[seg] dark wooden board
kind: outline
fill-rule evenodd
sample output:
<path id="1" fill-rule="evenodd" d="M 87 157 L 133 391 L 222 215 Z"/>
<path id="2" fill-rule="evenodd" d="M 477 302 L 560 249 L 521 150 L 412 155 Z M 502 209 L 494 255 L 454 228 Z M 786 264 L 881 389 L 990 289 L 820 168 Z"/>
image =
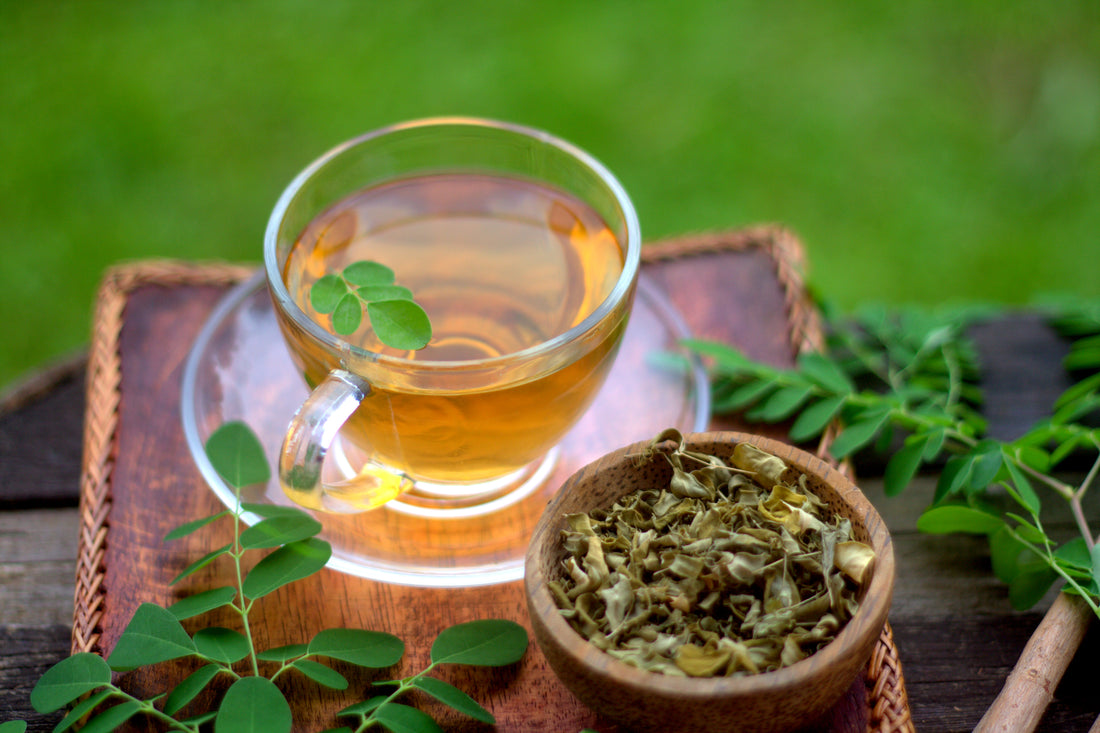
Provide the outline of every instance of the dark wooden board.
<path id="1" fill-rule="evenodd" d="M 31 709 L 29 702 L 30 694 L 35 684 L 48 668 L 68 655 L 71 639 L 71 628 L 63 625 L 33 626 L 16 626 L 0 625 L 0 724 L 12 718 L 29 720 L 28 730 L 33 733 L 37 731 L 50 731 L 63 716 L 59 713 L 41 717 Z"/>
<path id="2" fill-rule="evenodd" d="M 78 500 L 85 397 L 86 355 L 78 354 L 48 367 L 12 387 L 0 401 L 0 467 L 0 509 L 57 506 L 75 506 Z"/>

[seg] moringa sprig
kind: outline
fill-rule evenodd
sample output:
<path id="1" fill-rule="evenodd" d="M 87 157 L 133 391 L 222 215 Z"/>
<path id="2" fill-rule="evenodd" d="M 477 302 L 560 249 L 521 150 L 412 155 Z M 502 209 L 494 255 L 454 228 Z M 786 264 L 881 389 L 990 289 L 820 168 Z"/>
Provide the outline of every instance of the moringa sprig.
<path id="1" fill-rule="evenodd" d="M 257 602 L 282 587 L 322 570 L 331 555 L 331 546 L 318 536 L 322 524 L 298 508 L 240 502 L 241 488 L 269 480 L 270 470 L 258 439 L 245 424 L 232 421 L 215 430 L 204 447 L 211 464 L 236 492 L 236 507 L 188 522 L 168 533 L 166 540 L 180 539 L 226 518 L 232 522 L 233 540 L 193 562 L 172 581 L 174 585 L 215 561 L 228 561 L 232 583 L 194 593 L 165 608 L 149 602 L 138 606 L 107 659 L 92 653 L 77 653 L 48 668 L 31 692 L 31 705 L 43 715 L 72 706 L 54 731 L 65 731 L 79 724 L 84 731 L 110 731 L 142 716 L 166 730 L 198 733 L 201 725 L 212 722 L 215 733 L 289 733 L 292 722 L 291 703 L 276 683 L 286 674 L 297 673 L 324 687 L 343 691 L 350 681 L 326 662 L 335 661 L 366 669 L 385 669 L 396 665 L 404 655 L 405 644 L 393 634 L 358 629 L 336 628 L 319 631 L 308 642 L 260 650 L 255 646 L 250 615 Z M 375 727 L 411 733 L 439 733 L 439 725 L 426 713 L 397 699 L 410 689 L 421 690 L 474 719 L 492 724 L 493 716 L 466 693 L 428 674 L 440 664 L 503 666 L 518 662 L 527 650 L 528 638 L 523 627 L 509 620 L 489 619 L 461 624 L 442 630 L 431 649 L 431 666 L 397 683 L 394 693 L 359 703 L 337 714 L 357 717 L 356 733 Z M 196 668 L 171 690 L 144 700 L 115 683 L 113 673 L 184 659 L 192 660 Z M 190 634 L 180 622 L 218 609 L 240 619 L 240 630 L 211 625 Z M 229 684 L 212 709 L 192 711 L 193 704 L 219 677 Z M 22 720 L 0 723 L 2 733 L 20 733 L 27 728 Z M 243 557 L 257 552 L 266 554 L 246 572 Z M 261 520 L 247 528 L 241 519 L 244 512 L 257 514 Z"/>
<path id="2" fill-rule="evenodd" d="M 884 471 L 885 492 L 890 497 L 906 489 L 922 466 L 935 465 L 940 473 L 931 504 L 918 521 L 918 528 L 929 533 L 963 532 L 987 536 L 996 575 L 1009 585 L 1009 597 L 1017 608 L 1031 608 L 1059 578 L 1100 616 L 1100 551 L 1082 509 L 1082 499 L 1100 472 L 1100 431 L 1095 424 L 1100 412 L 1100 373 L 1088 373 L 1100 369 L 1100 324 L 1088 320 L 1088 310 L 1051 312 L 1052 323 L 1062 323 L 1074 339 L 1066 365 L 1083 377 L 1052 406 L 1052 414 L 1012 441 L 989 438 L 981 413 L 980 367 L 966 328 L 994 312 L 987 309 L 928 311 L 876 307 L 844 319 L 827 309 L 828 338 L 825 353 L 802 353 L 793 369 L 782 369 L 750 360 L 727 344 L 691 340 L 686 346 L 710 359 L 715 411 L 740 411 L 749 421 L 790 422 L 789 437 L 799 443 L 816 437 L 832 424 L 841 425 L 829 451 L 839 460 L 869 449 L 889 456 Z M 1040 518 L 1042 503 L 1037 487 L 1047 488 L 1069 503 L 1081 536 L 1061 544 L 1050 537 Z M 1070 486 L 1054 475 L 1068 457 L 1083 454 L 1094 456 L 1093 468 L 1078 486 Z"/>
<path id="3" fill-rule="evenodd" d="M 427 345 L 431 339 L 432 327 L 426 312 L 415 300 L 410 289 L 395 284 L 395 273 L 388 267 L 372 261 L 359 261 L 350 264 L 338 273 L 330 273 L 317 280 L 310 288 L 310 304 L 317 313 L 330 315 L 333 331 L 340 335 L 349 335 L 359 328 L 365 311 L 377 338 L 387 346 L 404 350 L 417 350 Z"/>

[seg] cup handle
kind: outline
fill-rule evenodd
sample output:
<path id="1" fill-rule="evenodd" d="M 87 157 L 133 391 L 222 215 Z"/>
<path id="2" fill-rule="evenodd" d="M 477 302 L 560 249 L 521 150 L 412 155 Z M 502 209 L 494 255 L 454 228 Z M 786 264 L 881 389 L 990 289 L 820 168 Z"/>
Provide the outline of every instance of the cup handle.
<path id="1" fill-rule="evenodd" d="M 344 513 L 362 512 L 378 507 L 411 487 L 412 482 L 408 477 L 368 462 L 357 475 L 339 482 L 328 482 L 323 479 L 323 468 L 326 456 L 340 429 L 371 390 L 369 382 L 345 370 L 335 369 L 310 394 L 290 422 L 279 457 L 279 478 L 284 491 L 294 502 L 308 509 Z"/>

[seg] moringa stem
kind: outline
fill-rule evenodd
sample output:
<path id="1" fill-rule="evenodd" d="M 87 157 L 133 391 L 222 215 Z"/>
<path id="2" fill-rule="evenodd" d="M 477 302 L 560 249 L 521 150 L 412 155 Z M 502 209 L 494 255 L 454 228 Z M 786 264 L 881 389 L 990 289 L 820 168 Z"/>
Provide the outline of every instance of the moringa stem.
<path id="1" fill-rule="evenodd" d="M 974 733 L 1026 732 L 1034 730 L 1040 721 L 1063 675 L 1095 615 L 1081 597 L 1060 592 L 1055 601 L 1030 638 L 998 696 L 974 729 Z"/>

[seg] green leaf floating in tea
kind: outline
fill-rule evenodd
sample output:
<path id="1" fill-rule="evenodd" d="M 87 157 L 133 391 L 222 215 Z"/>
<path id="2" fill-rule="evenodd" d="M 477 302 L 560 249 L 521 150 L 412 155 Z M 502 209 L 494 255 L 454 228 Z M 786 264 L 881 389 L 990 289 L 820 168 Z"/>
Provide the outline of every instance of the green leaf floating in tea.
<path id="1" fill-rule="evenodd" d="M 340 273 L 330 273 L 316 280 L 310 288 L 310 304 L 317 313 L 330 316 L 332 329 L 338 335 L 347 336 L 359 329 L 365 308 L 376 336 L 384 345 L 403 350 L 418 350 L 427 345 L 431 338 L 432 328 L 426 312 L 414 299 L 410 289 L 394 284 L 394 270 L 373 261 L 358 261 L 350 264 Z"/>
<path id="2" fill-rule="evenodd" d="M 728 464 L 717 457 L 685 450 L 683 437 L 674 429 L 657 436 L 644 460 L 668 459 L 674 471 L 668 488 L 638 490 L 621 498 L 610 510 L 568 516 L 562 539 L 567 553 L 562 578 L 548 584 L 564 617 L 585 638 L 614 657 L 645 670 L 683 676 L 729 676 L 765 672 L 795 663 L 829 643 L 858 608 L 857 589 L 868 580 L 874 557 L 871 547 L 852 539 L 850 521 L 836 515 L 808 489 L 806 477 L 789 470 L 785 462 L 745 442 L 738 445 Z M 668 438 L 680 442 L 670 453 L 655 448 Z"/>

